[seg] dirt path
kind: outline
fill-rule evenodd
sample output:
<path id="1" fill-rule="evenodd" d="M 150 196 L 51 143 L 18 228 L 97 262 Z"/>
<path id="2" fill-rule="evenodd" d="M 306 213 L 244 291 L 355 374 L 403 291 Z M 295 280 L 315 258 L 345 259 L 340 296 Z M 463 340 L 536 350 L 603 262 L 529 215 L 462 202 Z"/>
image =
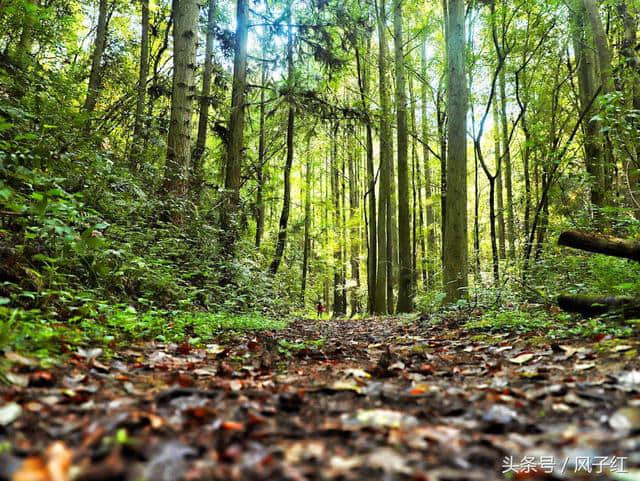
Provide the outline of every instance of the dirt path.
<path id="1" fill-rule="evenodd" d="M 635 342 L 564 343 L 557 345 L 507 334 L 482 340 L 452 325 L 424 326 L 386 319 L 360 321 L 299 321 L 278 332 L 225 334 L 202 350 L 187 346 L 151 344 L 132 346 L 110 360 L 92 350 L 71 355 L 65 365 L 46 370 L 10 353 L 13 387 L 1 387 L 4 405 L 0 407 L 0 441 L 6 454 L 0 455 L 0 478 L 17 480 L 65 481 L 69 472 L 79 480 L 301 480 L 330 479 L 353 480 L 636 479 L 616 474 L 640 465 L 640 407 L 640 374 Z M 42 478 L 19 477 L 36 471 L 40 469 Z"/>

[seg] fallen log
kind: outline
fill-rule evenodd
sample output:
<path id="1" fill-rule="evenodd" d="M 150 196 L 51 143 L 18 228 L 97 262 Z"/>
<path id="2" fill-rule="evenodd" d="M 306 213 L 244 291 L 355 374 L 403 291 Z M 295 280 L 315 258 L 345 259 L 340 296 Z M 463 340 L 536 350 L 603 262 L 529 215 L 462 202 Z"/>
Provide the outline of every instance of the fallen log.
<path id="1" fill-rule="evenodd" d="M 631 297 L 601 296 L 573 295 L 560 295 L 557 300 L 559 306 L 562 310 L 573 313 L 577 313 L 587 317 L 593 317 L 609 313 L 620 315 L 625 318 L 631 318 L 640 317 L 640 299 L 636 299 Z"/>
<path id="2" fill-rule="evenodd" d="M 625 258 L 640 262 L 640 242 L 594 233 L 571 230 L 563 232 L 560 236 L 558 241 L 558 245 L 570 247 L 590 252 L 603 254 L 621 258 Z"/>

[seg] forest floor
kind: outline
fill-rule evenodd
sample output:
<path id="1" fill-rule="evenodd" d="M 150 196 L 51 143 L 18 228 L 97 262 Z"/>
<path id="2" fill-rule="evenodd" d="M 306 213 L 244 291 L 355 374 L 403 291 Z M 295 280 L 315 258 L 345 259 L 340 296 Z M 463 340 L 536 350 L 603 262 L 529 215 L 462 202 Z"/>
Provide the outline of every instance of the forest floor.
<path id="1" fill-rule="evenodd" d="M 640 405 L 640 363 L 635 352 L 638 342 L 571 341 L 554 344 L 535 336 L 509 334 L 481 335 L 463 329 L 455 319 L 436 325 L 390 318 L 352 321 L 299 320 L 280 331 L 225 333 L 206 347 L 152 343 L 134 344 L 108 357 L 98 349 L 71 353 L 64 364 L 46 369 L 17 354 L 4 353 L 13 364 L 9 376 L 14 385 L 3 389 L 0 413 L 0 479 L 58 481 L 75 480 L 310 480 L 315 479 L 370 480 L 614 479 L 637 480 L 640 457 Z"/>

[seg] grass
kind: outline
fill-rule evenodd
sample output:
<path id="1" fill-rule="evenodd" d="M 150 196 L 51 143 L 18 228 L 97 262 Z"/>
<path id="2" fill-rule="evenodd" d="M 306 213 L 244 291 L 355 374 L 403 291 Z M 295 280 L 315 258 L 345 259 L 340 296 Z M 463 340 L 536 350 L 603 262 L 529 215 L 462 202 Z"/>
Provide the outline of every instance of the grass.
<path id="1" fill-rule="evenodd" d="M 553 328 L 556 323 L 545 313 L 539 312 L 529 312 L 517 310 L 510 311 L 489 312 L 476 319 L 472 319 L 467 322 L 464 327 L 471 330 L 492 331 L 501 331 L 534 332 Z"/>
<path id="2" fill-rule="evenodd" d="M 537 334 L 545 339 L 582 338 L 591 338 L 601 335 L 608 335 L 614 338 L 628 338 L 638 331 L 639 320 L 632 320 L 624 321 L 617 319 L 600 318 L 586 319 L 577 318 L 565 313 L 553 315 L 543 310 L 524 311 L 515 308 L 514 310 L 498 310 L 490 311 L 477 318 L 473 318 L 466 322 L 464 328 L 478 332 L 475 336 L 483 336 L 488 333 L 509 332 L 528 334 Z"/>
<path id="3" fill-rule="evenodd" d="M 72 318 L 65 322 L 53 321 L 36 310 L 28 311 L 0 306 L 0 350 L 13 350 L 40 358 L 54 357 L 70 350 L 74 350 L 79 346 L 99 346 L 109 350 L 133 342 L 153 339 L 163 342 L 189 342 L 194 345 L 199 345 L 223 332 L 240 331 L 278 330 L 287 326 L 286 321 L 267 317 L 257 313 L 243 314 L 191 312 L 177 311 L 156 311 L 138 312 L 130 306 L 113 306 L 96 316 Z"/>

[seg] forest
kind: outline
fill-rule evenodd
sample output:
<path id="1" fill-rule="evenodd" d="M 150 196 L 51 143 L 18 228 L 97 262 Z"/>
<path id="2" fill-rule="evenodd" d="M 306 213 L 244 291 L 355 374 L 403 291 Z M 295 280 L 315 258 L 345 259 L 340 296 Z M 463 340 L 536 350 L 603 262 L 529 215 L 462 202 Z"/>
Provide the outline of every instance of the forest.
<path id="1" fill-rule="evenodd" d="M 139 480 L 420 480 L 567 479 L 640 480 L 640 89 L 640 0 L 0 0 L 0 481 Z"/>

